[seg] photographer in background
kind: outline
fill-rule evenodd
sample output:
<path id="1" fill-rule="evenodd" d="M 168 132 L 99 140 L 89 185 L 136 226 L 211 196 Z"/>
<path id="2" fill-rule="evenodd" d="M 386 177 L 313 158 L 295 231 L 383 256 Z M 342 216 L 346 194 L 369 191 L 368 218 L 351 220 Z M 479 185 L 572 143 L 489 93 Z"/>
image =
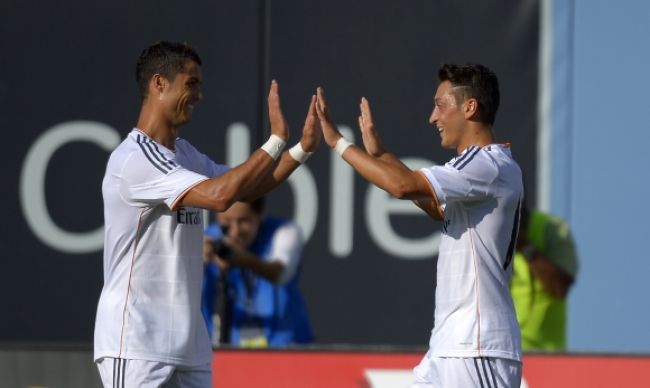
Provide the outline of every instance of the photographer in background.
<path id="1" fill-rule="evenodd" d="M 578 268 L 578 260 L 575 246 L 569 225 L 563 219 L 535 210 L 530 210 L 524 206 L 521 212 L 521 219 L 514 265 L 514 270 L 510 288 L 522 334 L 522 350 L 527 351 L 564 351 L 566 347 L 566 323 L 567 317 L 566 298 L 576 276 Z"/>
<path id="2" fill-rule="evenodd" d="M 264 216 L 264 198 L 249 203 L 241 202 L 234 203 L 226 212 L 216 214 L 218 222 L 210 225 L 205 231 L 204 246 L 205 272 L 202 308 L 214 344 L 223 343 L 241 347 L 282 347 L 294 344 L 304 344 L 314 341 L 305 303 L 299 289 L 299 271 L 303 240 L 299 227 L 292 221 Z"/>

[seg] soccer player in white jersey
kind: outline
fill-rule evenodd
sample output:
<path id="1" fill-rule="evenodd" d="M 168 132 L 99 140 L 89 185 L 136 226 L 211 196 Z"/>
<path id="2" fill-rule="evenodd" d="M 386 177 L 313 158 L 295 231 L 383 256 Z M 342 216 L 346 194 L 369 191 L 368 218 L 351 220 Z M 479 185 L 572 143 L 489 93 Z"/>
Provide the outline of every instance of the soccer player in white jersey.
<path id="1" fill-rule="evenodd" d="M 246 161 L 233 169 L 215 163 L 178 136 L 178 127 L 190 121 L 194 107 L 202 99 L 200 60 L 197 52 L 185 43 L 159 42 L 143 50 L 136 67 L 136 78 L 143 99 L 137 125 L 110 156 L 102 185 L 105 223 L 104 262 L 104 284 L 98 305 L 95 327 L 94 358 L 105 387 L 161 387 L 206 388 L 212 386 L 210 363 L 212 354 L 208 333 L 200 311 L 200 299 L 202 280 L 202 209 L 224 211 L 237 201 L 251 201 L 269 191 L 285 180 L 318 146 L 321 136 L 315 109 L 315 95 L 312 99 L 300 142 L 287 152 L 283 152 L 288 136 L 288 129 L 281 109 L 277 82 L 272 82 L 268 98 L 271 133 L 269 140 Z"/>
<path id="2" fill-rule="evenodd" d="M 319 88 L 316 108 L 326 143 L 333 148 L 358 172 L 369 181 L 397 198 L 412 200 L 433 218 L 443 220 L 443 232 L 438 255 L 434 326 L 430 340 L 430 349 L 414 371 L 413 387 L 457 387 L 470 388 L 519 387 L 521 378 L 521 339 L 513 305 L 508 289 L 523 193 L 521 170 L 512 157 L 508 145 L 495 143 L 492 127 L 499 102 L 498 80 L 495 74 L 482 65 L 447 65 L 439 68 L 439 81 L 429 122 L 438 129 L 443 147 L 456 150 L 457 156 L 444 165 L 412 171 L 382 145 L 374 125 L 368 101 L 362 97 L 359 121 L 365 152 L 344 139 L 330 118 L 323 90 Z"/>

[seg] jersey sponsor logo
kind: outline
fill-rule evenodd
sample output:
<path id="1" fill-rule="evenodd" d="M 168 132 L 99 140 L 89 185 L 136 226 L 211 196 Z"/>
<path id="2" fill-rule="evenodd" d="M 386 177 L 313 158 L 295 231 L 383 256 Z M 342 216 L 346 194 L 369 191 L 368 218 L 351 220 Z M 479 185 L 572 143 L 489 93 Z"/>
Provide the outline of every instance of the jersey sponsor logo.
<path id="1" fill-rule="evenodd" d="M 177 214 L 177 221 L 179 224 L 194 225 L 202 225 L 202 210 L 193 208 L 180 207 L 176 212 Z"/>
<path id="2" fill-rule="evenodd" d="M 146 137 L 138 134 L 137 137 L 137 143 L 143 152 L 145 156 L 149 161 L 155 167 L 163 173 L 167 174 L 173 170 L 176 166 L 176 163 L 172 160 L 168 159 L 160 150 L 157 145 L 153 140 Z"/>

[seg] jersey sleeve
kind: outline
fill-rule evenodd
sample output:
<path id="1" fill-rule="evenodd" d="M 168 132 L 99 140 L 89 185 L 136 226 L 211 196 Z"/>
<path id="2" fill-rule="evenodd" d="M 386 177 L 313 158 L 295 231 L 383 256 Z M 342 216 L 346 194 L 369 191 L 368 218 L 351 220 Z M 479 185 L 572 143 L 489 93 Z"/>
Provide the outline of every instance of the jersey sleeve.
<path id="1" fill-rule="evenodd" d="M 491 159 L 482 153 L 481 149 L 477 147 L 471 147 L 467 152 L 443 166 L 435 166 L 423 168 L 420 171 L 427 179 L 441 206 L 454 202 L 479 200 L 494 195 L 492 182 L 498 177 L 498 169 Z"/>
<path id="2" fill-rule="evenodd" d="M 281 262 L 284 266 L 284 270 L 281 275 L 278 282 L 280 284 L 284 284 L 288 282 L 292 279 L 296 272 L 300 262 L 300 258 L 302 251 L 302 235 L 299 227 L 294 222 L 287 222 L 275 231 L 272 241 L 271 251 L 269 256 L 271 262 Z"/>
<path id="3" fill-rule="evenodd" d="M 209 178 L 189 170 L 177 164 L 162 168 L 146 159 L 139 154 L 134 154 L 125 165 L 121 173 L 121 183 L 120 192 L 123 199 L 128 203 L 134 206 L 150 206 L 164 203 L 172 210 L 186 192 L 199 183 Z"/>
<path id="4" fill-rule="evenodd" d="M 226 165 L 216 163 L 206 155 L 201 153 L 197 151 L 197 161 L 199 172 L 204 175 L 211 178 L 220 176 L 231 169 Z"/>
<path id="5" fill-rule="evenodd" d="M 177 146 L 180 150 L 182 147 L 182 152 L 184 159 L 182 164 L 191 170 L 211 178 L 223 175 L 223 174 L 231 169 L 227 165 L 215 163 L 211 158 L 197 150 L 193 145 L 182 139 L 177 140 Z"/>

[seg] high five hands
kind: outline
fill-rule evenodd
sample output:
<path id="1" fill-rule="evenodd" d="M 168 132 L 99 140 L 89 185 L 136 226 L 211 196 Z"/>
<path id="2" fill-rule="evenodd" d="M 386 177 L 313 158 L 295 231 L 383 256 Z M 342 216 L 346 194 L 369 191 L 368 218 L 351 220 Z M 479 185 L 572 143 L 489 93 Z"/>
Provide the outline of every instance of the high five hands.
<path id="1" fill-rule="evenodd" d="M 362 97 L 360 104 L 360 109 L 361 113 L 358 119 L 360 129 L 362 133 L 362 138 L 365 149 L 372 157 L 380 157 L 385 151 L 375 128 L 369 103 L 365 97 Z"/>
<path id="2" fill-rule="evenodd" d="M 287 141 L 289 134 L 288 125 L 281 108 L 279 92 L 279 85 L 274 79 L 271 84 L 267 100 L 268 104 L 268 109 L 269 121 L 271 129 L 271 133 L 279 137 L 285 141 Z"/>
<path id="3" fill-rule="evenodd" d="M 316 96 L 312 95 L 308 111 L 303 128 L 303 133 L 300 142 L 303 149 L 307 152 L 312 152 L 319 146 L 322 135 L 322 131 L 320 127 L 320 123 L 316 111 Z"/>
<path id="4" fill-rule="evenodd" d="M 322 136 L 329 147 L 334 148 L 339 140 L 343 137 L 332 119 L 323 87 L 318 87 L 316 93 L 311 98 L 300 141 L 302 148 L 307 152 L 313 152 L 318 146 Z M 362 136 L 363 144 L 367 153 L 374 157 L 381 157 L 386 151 L 383 146 L 375 127 L 369 102 L 366 98 L 362 97 L 360 103 L 360 113 L 358 121 Z M 268 96 L 268 109 L 271 128 L 271 133 L 276 135 L 285 140 L 290 136 L 287 123 L 281 108 L 278 83 L 273 79 Z"/>
<path id="5" fill-rule="evenodd" d="M 360 115 L 358 118 L 359 125 L 362 135 L 363 143 L 367 153 L 374 157 L 380 157 L 385 151 L 380 139 L 376 131 L 369 102 L 365 97 L 362 97 L 360 104 Z M 331 118 L 330 112 L 323 87 L 318 87 L 316 98 L 316 112 L 318 117 L 325 141 L 330 147 L 334 148 L 342 135 Z"/>
<path id="6" fill-rule="evenodd" d="M 289 132 L 288 125 L 283 113 L 280 102 L 279 87 L 277 81 L 272 80 L 268 96 L 268 110 L 271 133 L 278 136 L 286 141 L 289 136 Z M 311 99 L 304 125 L 300 142 L 302 147 L 305 152 L 313 152 L 319 146 L 322 135 L 322 131 L 319 127 L 319 121 L 317 116 L 315 107 L 316 103 L 316 97 L 314 94 Z"/>

